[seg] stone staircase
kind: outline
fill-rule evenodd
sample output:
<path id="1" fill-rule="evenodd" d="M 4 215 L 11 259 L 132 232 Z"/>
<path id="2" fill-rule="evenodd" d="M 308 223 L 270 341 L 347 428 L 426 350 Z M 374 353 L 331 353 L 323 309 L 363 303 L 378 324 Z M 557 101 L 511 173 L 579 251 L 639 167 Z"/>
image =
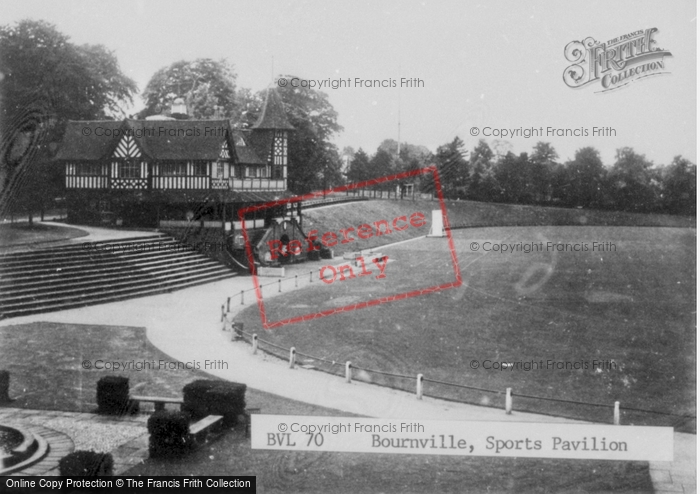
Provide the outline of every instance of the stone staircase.
<path id="1" fill-rule="evenodd" d="M 33 251 L 9 253 L 0 256 L 0 319 L 103 303 L 166 292 L 236 276 L 236 272 L 164 234 L 138 237 L 94 243 L 87 242 Z"/>

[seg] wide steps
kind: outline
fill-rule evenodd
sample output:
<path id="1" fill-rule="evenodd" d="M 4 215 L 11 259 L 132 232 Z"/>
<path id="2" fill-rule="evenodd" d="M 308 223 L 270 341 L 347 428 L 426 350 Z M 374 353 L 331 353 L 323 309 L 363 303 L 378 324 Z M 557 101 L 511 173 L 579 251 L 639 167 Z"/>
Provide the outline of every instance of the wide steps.
<path id="1" fill-rule="evenodd" d="M 172 238 L 162 235 L 152 235 L 94 243 L 81 242 L 77 244 L 39 250 L 0 255 L 0 318 L 5 318 L 66 309 L 110 302 L 172 291 L 228 278 L 237 274 L 221 263 L 186 247 Z"/>

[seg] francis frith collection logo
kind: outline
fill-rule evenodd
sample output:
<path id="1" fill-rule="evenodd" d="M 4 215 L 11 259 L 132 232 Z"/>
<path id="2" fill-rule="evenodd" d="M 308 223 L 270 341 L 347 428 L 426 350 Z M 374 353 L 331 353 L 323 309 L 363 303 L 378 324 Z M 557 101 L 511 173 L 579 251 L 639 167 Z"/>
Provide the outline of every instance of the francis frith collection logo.
<path id="1" fill-rule="evenodd" d="M 590 36 L 582 41 L 572 41 L 565 46 L 565 58 L 573 64 L 566 68 L 563 74 L 564 81 L 570 88 L 581 88 L 593 83 L 599 82 L 602 89 L 595 92 L 606 92 L 622 88 L 635 81 L 652 76 L 671 73 L 666 70 L 665 57 L 673 57 L 670 52 L 657 46 L 654 37 L 658 31 L 656 27 L 621 35 L 602 44 Z"/>

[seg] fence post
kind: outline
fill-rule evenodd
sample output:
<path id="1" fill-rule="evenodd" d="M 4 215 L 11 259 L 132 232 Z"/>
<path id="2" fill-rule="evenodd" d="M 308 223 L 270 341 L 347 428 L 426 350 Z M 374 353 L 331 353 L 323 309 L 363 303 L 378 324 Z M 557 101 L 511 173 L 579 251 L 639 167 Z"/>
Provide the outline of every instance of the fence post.
<path id="1" fill-rule="evenodd" d="M 298 288 L 298 275 L 295 275 L 295 288 Z"/>
<path id="2" fill-rule="evenodd" d="M 417 375 L 416 386 L 416 393 L 417 399 L 422 400 L 423 392 L 423 374 L 419 374 Z"/>
<path id="3" fill-rule="evenodd" d="M 295 347 L 291 347 L 290 349 L 289 358 L 289 365 L 290 369 L 294 369 L 296 357 L 296 352 Z"/>
<path id="4" fill-rule="evenodd" d="M 255 355 L 257 353 L 258 345 L 258 338 L 257 334 L 253 334 L 252 337 L 252 353 Z"/>
<path id="5" fill-rule="evenodd" d="M 351 362 L 347 361 L 345 365 L 345 375 L 346 381 L 347 383 L 351 383 L 352 377 Z"/>
<path id="6" fill-rule="evenodd" d="M 512 410 L 512 388 L 508 387 L 507 389 L 506 387 L 505 408 L 506 414 L 511 414 Z"/>
<path id="7" fill-rule="evenodd" d="M 278 292 L 280 293 L 282 292 L 281 287 L 281 279 L 278 279 Z"/>
<path id="8" fill-rule="evenodd" d="M 230 312 L 230 305 L 231 297 L 229 297 L 227 298 L 226 311 L 227 313 Z"/>
<path id="9" fill-rule="evenodd" d="M 243 333 L 244 323 L 240 322 L 233 322 L 231 326 L 232 337 L 232 341 L 243 338 Z"/>
<path id="10" fill-rule="evenodd" d="M 241 305 L 244 305 L 244 292 L 242 289 L 241 294 Z"/>
<path id="11" fill-rule="evenodd" d="M 310 271 L 309 275 L 310 277 L 310 284 L 312 281 L 312 277 L 313 271 Z"/>
<path id="12" fill-rule="evenodd" d="M 614 425 L 620 425 L 620 402 L 615 400 L 614 405 L 614 416 L 613 421 Z"/>

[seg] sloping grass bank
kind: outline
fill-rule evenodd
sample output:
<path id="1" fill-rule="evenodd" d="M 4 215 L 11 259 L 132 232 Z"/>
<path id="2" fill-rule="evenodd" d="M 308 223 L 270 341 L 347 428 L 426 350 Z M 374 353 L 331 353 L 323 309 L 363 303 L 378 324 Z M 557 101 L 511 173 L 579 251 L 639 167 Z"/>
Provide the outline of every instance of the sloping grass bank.
<path id="1" fill-rule="evenodd" d="M 450 225 L 454 229 L 471 227 L 500 226 L 623 226 L 695 228 L 697 218 L 671 215 L 652 215 L 607 211 L 486 203 L 470 201 L 445 201 Z M 318 230 L 319 238 L 325 232 L 335 232 L 342 241 L 340 230 L 352 227 L 356 230 L 362 224 L 373 226 L 374 222 L 385 220 L 391 225 L 394 218 L 410 215 L 415 212 L 423 213 L 427 224 L 419 228 L 411 226 L 402 231 L 392 230 L 391 234 L 375 235 L 365 240 L 358 238 L 356 231 L 349 234 L 355 241 L 345 244 L 339 243 L 333 249 L 338 253 L 369 249 L 423 235 L 429 233 L 432 210 L 441 209 L 438 201 L 412 200 L 371 200 L 304 211 L 303 229 L 306 234 L 313 230 Z M 405 225 L 399 220 L 398 226 Z"/>

